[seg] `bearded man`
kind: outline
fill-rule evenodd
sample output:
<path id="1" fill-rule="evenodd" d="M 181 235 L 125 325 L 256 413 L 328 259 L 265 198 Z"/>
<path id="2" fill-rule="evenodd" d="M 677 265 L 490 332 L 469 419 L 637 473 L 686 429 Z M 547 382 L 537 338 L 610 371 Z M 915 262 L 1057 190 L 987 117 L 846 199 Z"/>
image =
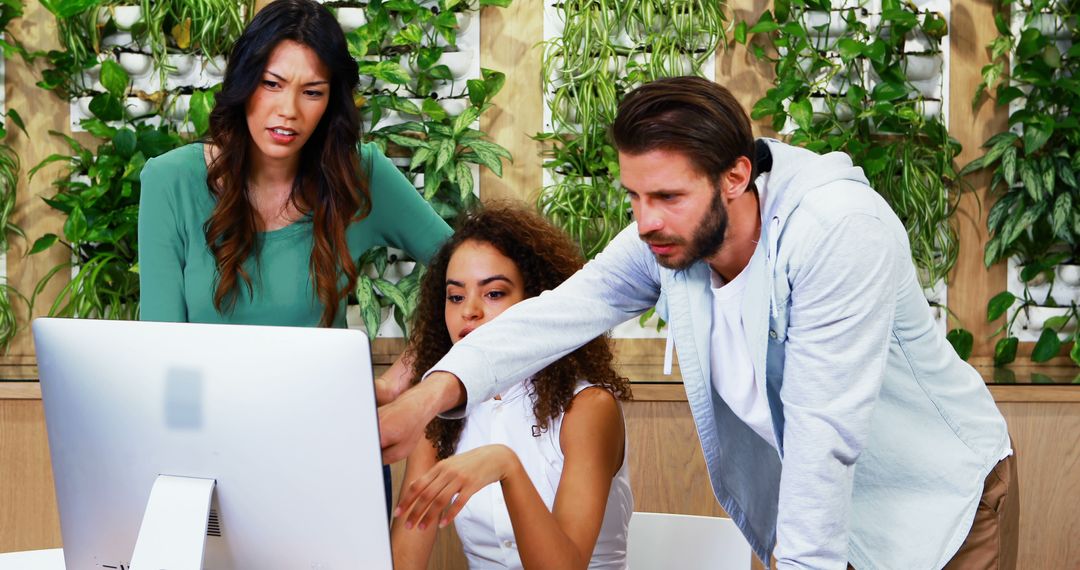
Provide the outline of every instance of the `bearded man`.
<path id="1" fill-rule="evenodd" d="M 764 563 L 781 568 L 1015 568 L 1019 504 L 1014 456 L 1006 425 L 979 373 L 959 359 L 933 322 L 916 275 L 904 226 L 845 153 L 820 155 L 773 140 L 753 140 L 747 114 L 723 86 L 698 78 L 671 78 L 643 85 L 623 99 L 610 134 L 619 152 L 622 185 L 628 193 L 636 220 L 595 259 L 557 289 L 520 303 L 460 341 L 420 384 L 380 410 L 385 462 L 402 458 L 437 413 L 463 417 L 477 404 L 524 379 L 613 326 L 655 307 L 671 328 L 687 393 L 716 497 Z M 401 502 L 422 504 L 411 511 L 429 525 L 453 504 L 453 496 L 406 494 Z"/>

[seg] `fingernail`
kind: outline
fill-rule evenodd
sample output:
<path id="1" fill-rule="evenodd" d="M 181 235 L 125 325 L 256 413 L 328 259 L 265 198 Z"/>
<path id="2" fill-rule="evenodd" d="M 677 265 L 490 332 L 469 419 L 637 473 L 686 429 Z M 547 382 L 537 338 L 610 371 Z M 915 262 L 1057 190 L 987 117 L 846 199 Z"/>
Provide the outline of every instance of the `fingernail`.
<path id="1" fill-rule="evenodd" d="M 424 523 L 420 523 L 419 528 L 419 530 L 425 530 L 426 526 L 426 524 Z"/>
<path id="2" fill-rule="evenodd" d="M 393 514 L 394 517 L 400 516 L 402 511 L 401 507 L 398 507 L 394 509 Z"/>
<path id="3" fill-rule="evenodd" d="M 439 522 L 439 529 L 444 528 L 448 525 L 449 521 L 445 519 Z"/>
<path id="4" fill-rule="evenodd" d="M 406 522 L 405 524 L 405 528 L 408 530 L 410 530 L 413 528 L 413 524 L 410 522 Z"/>

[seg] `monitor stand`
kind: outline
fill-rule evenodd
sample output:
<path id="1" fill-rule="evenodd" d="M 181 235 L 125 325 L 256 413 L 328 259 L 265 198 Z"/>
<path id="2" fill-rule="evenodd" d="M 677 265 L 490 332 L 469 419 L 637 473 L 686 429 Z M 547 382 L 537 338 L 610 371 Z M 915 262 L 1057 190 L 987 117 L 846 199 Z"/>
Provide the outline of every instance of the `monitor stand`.
<path id="1" fill-rule="evenodd" d="M 215 481 L 212 479 L 159 475 L 153 485 L 140 528 L 130 566 L 131 570 L 201 570 L 202 566 L 209 512 Z"/>

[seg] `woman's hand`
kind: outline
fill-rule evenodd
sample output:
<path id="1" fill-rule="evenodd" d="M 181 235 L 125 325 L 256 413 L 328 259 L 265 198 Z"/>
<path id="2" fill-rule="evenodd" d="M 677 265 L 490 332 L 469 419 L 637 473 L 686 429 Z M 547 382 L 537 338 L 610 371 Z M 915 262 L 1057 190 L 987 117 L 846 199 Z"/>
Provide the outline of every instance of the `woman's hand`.
<path id="1" fill-rule="evenodd" d="M 407 485 L 394 512 L 395 518 L 406 514 L 405 529 L 417 528 L 424 529 L 437 521 L 440 528 L 449 524 L 473 495 L 485 486 L 518 474 L 525 474 L 515 453 L 508 447 L 496 444 L 480 447 L 461 454 L 452 456 L 439 462 L 429 471 Z"/>

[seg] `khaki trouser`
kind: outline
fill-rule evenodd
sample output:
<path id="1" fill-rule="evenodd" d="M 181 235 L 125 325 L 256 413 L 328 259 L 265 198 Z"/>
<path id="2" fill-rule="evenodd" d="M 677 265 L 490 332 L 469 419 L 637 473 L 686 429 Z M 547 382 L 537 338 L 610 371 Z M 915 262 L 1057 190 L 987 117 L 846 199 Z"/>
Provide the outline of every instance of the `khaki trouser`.
<path id="1" fill-rule="evenodd" d="M 954 557 L 945 565 L 944 570 L 1015 570 L 1017 563 L 1020 503 L 1014 446 L 1014 453 L 998 463 L 985 479 L 983 493 L 969 534 Z"/>
<path id="2" fill-rule="evenodd" d="M 1015 448 L 1013 454 L 998 463 L 985 480 L 983 492 L 970 533 L 959 550 L 946 566 L 944 570 L 1014 570 L 1017 565 L 1019 530 L 1020 501 L 1016 468 L 1016 453 Z"/>

